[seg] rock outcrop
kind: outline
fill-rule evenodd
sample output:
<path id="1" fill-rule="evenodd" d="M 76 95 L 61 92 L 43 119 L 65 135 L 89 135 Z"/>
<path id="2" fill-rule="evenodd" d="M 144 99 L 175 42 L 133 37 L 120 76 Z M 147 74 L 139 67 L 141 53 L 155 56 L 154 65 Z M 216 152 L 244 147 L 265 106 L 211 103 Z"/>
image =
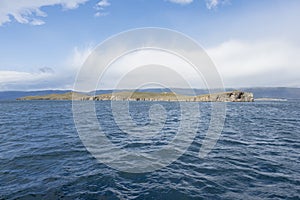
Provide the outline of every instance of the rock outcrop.
<path id="1" fill-rule="evenodd" d="M 253 93 L 238 91 L 233 91 L 231 92 L 219 93 L 207 95 L 203 95 L 195 97 L 196 98 L 195 101 L 206 102 L 253 102 L 254 100 L 254 98 Z"/>

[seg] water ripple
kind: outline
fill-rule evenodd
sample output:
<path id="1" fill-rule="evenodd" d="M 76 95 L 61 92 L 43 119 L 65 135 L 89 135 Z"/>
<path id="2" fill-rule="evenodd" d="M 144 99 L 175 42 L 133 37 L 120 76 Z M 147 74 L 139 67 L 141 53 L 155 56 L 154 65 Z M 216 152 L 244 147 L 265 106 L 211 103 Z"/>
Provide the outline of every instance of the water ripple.
<path id="1" fill-rule="evenodd" d="M 0 103 L 0 199 L 300 199 L 300 159 L 299 155 L 300 147 L 300 101 L 285 102 L 229 103 L 227 107 L 227 116 L 225 126 L 221 136 L 213 151 L 204 159 L 198 158 L 198 153 L 207 129 L 210 117 L 210 103 L 200 103 L 201 116 L 197 135 L 193 142 L 184 155 L 170 165 L 154 172 L 141 174 L 133 174 L 117 171 L 97 161 L 85 148 L 77 135 L 72 116 L 71 103 L 55 101 L 43 102 L 8 101 Z M 178 116 L 178 108 L 175 104 L 164 102 L 168 118 L 161 134 L 141 140 L 130 136 L 120 130 L 114 123 L 107 102 L 96 102 L 98 122 L 105 127 L 106 133 L 113 143 L 129 151 L 149 151 L 161 148 L 173 139 L 177 131 L 180 120 Z M 131 105 L 130 110 L 133 120 L 140 126 L 146 126 L 149 122 L 148 110 L 152 104 L 145 102 L 136 102 Z M 131 163 L 121 163 L 130 165 Z"/>

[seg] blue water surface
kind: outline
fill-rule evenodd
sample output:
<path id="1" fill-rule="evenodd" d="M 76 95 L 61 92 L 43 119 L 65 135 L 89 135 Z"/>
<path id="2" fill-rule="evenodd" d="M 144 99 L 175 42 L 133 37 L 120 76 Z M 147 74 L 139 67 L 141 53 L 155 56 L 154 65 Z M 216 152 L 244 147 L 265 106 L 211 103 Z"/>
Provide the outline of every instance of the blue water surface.
<path id="1" fill-rule="evenodd" d="M 72 116 L 72 101 L 0 101 L 0 199 L 300 199 L 300 101 L 277 102 L 228 103 L 225 125 L 220 138 L 214 148 L 206 158 L 200 160 L 198 153 L 207 130 L 210 117 L 210 103 L 199 103 L 201 115 L 195 123 L 199 123 L 199 129 L 193 143 L 179 159 L 168 166 L 153 172 L 139 174 L 135 174 L 118 171 L 98 161 L 86 150 L 77 133 Z M 167 144 L 174 136 L 180 122 L 179 113 L 180 108 L 176 102 L 156 102 L 165 107 L 167 114 L 167 125 L 161 134 L 154 138 L 154 142 L 145 141 L 133 142 L 114 122 L 109 107 L 110 101 L 95 102 L 100 125 L 104 127 L 107 136 L 114 143 L 132 151 L 146 150 L 156 148 Z M 154 102 L 130 102 L 130 115 L 139 127 L 149 124 L 149 109 Z"/>

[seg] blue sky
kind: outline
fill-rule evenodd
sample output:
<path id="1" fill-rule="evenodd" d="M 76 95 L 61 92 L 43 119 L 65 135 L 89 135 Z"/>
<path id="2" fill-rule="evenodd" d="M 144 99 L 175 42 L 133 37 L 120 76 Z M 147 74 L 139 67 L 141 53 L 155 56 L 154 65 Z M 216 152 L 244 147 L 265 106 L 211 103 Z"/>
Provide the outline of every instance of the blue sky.
<path id="1" fill-rule="evenodd" d="M 224 81 L 225 87 L 276 86 L 283 86 L 300 87 L 300 62 L 298 58 L 300 51 L 300 11 L 300 1 L 296 0 L 204 0 L 103 0 L 30 0 L 26 1 L 12 0 L 0 0 L 0 90 L 71 89 L 75 75 L 86 57 L 96 45 L 110 36 L 129 29 L 144 27 L 159 27 L 177 30 L 193 38 L 206 49 L 207 53 L 215 63 Z"/>

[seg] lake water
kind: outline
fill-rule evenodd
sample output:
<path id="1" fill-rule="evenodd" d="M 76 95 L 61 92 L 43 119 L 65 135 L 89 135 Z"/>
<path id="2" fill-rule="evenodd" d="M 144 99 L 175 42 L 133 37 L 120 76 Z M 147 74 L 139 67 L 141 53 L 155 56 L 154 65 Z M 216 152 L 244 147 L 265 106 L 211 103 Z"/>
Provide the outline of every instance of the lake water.
<path id="1" fill-rule="evenodd" d="M 199 103 L 201 114 L 201 119 L 196 137 L 186 152 L 177 160 L 168 166 L 153 172 L 138 174 L 122 172 L 111 168 L 95 159 L 85 148 L 77 133 L 72 116 L 72 102 L 66 101 L 1 101 L 0 106 L 0 199 L 172 199 L 300 199 L 300 101 L 239 103 L 227 103 L 227 115 L 224 128 L 220 138 L 214 148 L 206 158 L 200 160 L 198 153 L 208 127 L 210 103 Z M 96 108 L 100 124 L 105 128 L 106 135 L 115 143 L 130 151 L 141 151 L 160 147 L 169 142 L 178 127 L 179 120 L 176 116 L 179 108 L 175 102 L 160 102 L 167 112 L 168 125 L 164 129 L 163 133 L 153 138 L 154 142 L 144 141 L 134 142 L 113 123 L 109 108 L 109 102 L 96 102 Z M 139 127 L 149 123 L 148 111 L 153 102 L 131 102 L 130 107 L 130 114 Z"/>

